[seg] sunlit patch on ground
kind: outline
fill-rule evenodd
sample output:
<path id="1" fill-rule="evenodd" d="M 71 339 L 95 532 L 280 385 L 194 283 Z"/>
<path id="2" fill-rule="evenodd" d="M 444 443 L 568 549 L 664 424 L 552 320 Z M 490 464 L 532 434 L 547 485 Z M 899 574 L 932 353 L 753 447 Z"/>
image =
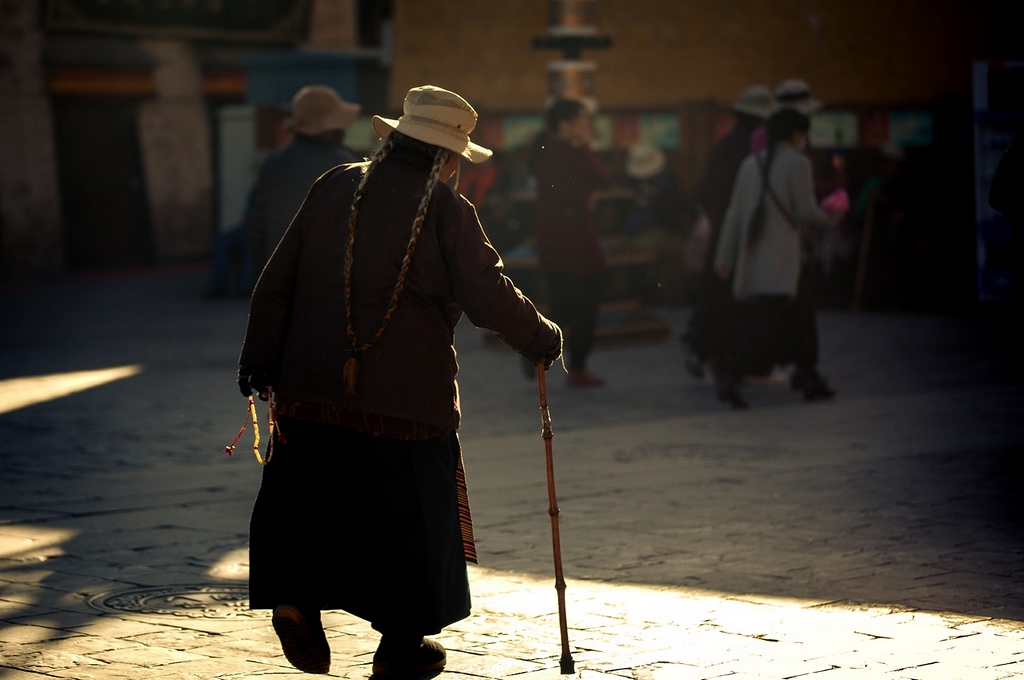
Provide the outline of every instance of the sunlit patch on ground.
<path id="1" fill-rule="evenodd" d="M 229 552 L 219 559 L 207 573 L 209 577 L 220 580 L 238 580 L 247 581 L 249 577 L 248 548 L 241 548 Z"/>
<path id="2" fill-rule="evenodd" d="M 925 612 L 890 606 L 741 594 L 703 590 L 570 580 L 566 591 L 570 643 L 580 680 L 684 680 L 716 677 L 839 680 L 843 678 L 1024 678 L 1024 623 L 943 612 Z M 131 672 L 163 677 L 250 677 L 293 672 L 282 656 L 266 612 L 220 618 L 111 610 L 101 614 L 83 606 L 86 589 L 95 593 L 101 572 L 55 559 L 42 572 L 30 562 L 62 555 L 60 544 L 73 536 L 71 531 L 25 525 L 0 526 L 0 658 L 0 678 L 4 667 L 83 678 L 135 677 Z M 530 680 L 559 677 L 560 638 L 553 578 L 472 567 L 473 615 L 448 627 L 437 637 L 448 649 L 448 672 L 480 678 Z M 367 623 L 341 612 L 328 612 L 323 618 L 333 655 L 332 677 L 366 678 L 378 637 Z M 204 576 L 210 584 L 245 581 L 249 572 L 246 549 L 227 551 Z M 109 575 L 111 589 L 128 585 Z"/>
<path id="3" fill-rule="evenodd" d="M 139 365 L 127 365 L 104 369 L 15 378 L 0 380 L 0 414 L 63 397 L 68 395 L 139 374 L 144 369 Z"/>
<path id="4" fill-rule="evenodd" d="M 31 526 L 7 525 L 0 525 L 0 559 L 7 560 L 17 563 L 44 561 L 50 557 L 64 554 L 62 544 L 74 537 L 77 532 L 72 530 Z"/>

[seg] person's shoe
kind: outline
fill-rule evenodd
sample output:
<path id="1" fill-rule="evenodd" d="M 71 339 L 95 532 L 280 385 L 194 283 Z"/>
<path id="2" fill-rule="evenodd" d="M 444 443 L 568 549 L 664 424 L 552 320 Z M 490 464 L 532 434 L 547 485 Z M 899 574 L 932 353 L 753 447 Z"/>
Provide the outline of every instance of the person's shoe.
<path id="1" fill-rule="evenodd" d="M 803 386 L 804 399 L 808 402 L 821 399 L 829 399 L 835 396 L 836 392 L 828 385 L 827 380 L 818 374 L 815 374 L 806 380 Z"/>
<path id="2" fill-rule="evenodd" d="M 374 676 L 387 677 L 412 677 L 442 671 L 446 663 L 446 651 L 441 644 L 431 639 L 421 638 L 417 644 L 397 646 L 388 645 L 383 638 L 381 643 L 374 655 L 372 665 L 372 672 Z"/>
<path id="3" fill-rule="evenodd" d="M 605 385 L 605 380 L 591 373 L 585 369 L 573 369 L 569 368 L 566 384 L 570 387 L 599 387 Z"/>
<path id="4" fill-rule="evenodd" d="M 726 392 L 719 392 L 719 399 L 729 403 L 733 409 L 740 410 L 748 409 L 751 405 L 744 398 L 739 391 L 734 389 Z"/>
<path id="5" fill-rule="evenodd" d="M 279 605 L 273 609 L 272 625 L 280 640 L 285 657 L 298 670 L 313 674 L 327 674 L 330 669 L 330 650 L 322 626 L 318 620 L 314 624 L 294 605 Z"/>
<path id="6" fill-rule="evenodd" d="M 720 383 L 718 390 L 718 397 L 722 402 L 727 402 L 735 409 L 740 410 L 749 408 L 749 403 L 745 400 L 740 392 L 738 383 L 734 380 L 727 380 Z"/>

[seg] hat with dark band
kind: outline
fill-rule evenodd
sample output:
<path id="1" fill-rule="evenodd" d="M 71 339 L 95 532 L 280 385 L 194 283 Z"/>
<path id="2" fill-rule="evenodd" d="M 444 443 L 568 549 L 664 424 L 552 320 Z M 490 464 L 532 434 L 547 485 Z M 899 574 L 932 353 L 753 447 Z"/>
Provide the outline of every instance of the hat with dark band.
<path id="1" fill-rule="evenodd" d="M 469 137 L 476 125 L 477 113 L 468 102 L 456 93 L 434 86 L 429 85 L 409 89 L 403 104 L 403 115 L 398 119 L 389 119 L 374 115 L 372 122 L 373 129 L 382 138 L 394 130 L 421 141 L 454 151 L 474 163 L 482 163 L 491 157 L 493 151 L 472 142 Z"/>
<path id="2" fill-rule="evenodd" d="M 812 96 L 809 86 L 805 81 L 798 79 L 787 79 L 778 85 L 775 91 L 775 97 L 777 109 L 786 108 L 794 109 L 807 116 L 813 115 L 822 109 L 823 103 Z"/>

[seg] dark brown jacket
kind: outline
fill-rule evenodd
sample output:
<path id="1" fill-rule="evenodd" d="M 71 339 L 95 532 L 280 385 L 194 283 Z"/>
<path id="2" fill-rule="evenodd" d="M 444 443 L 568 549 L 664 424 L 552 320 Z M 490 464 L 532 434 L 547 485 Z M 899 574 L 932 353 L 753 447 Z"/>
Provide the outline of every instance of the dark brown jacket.
<path id="1" fill-rule="evenodd" d="M 536 244 L 540 268 L 546 272 L 569 272 L 579 275 L 601 274 L 607 271 L 607 264 L 598 232 L 591 203 L 594 191 L 611 187 L 611 176 L 596 153 L 587 147 L 556 138 L 546 141 L 536 158 L 535 175 L 537 183 L 536 221 Z"/>
<path id="2" fill-rule="evenodd" d="M 454 330 L 464 312 L 476 326 L 488 329 L 532 362 L 543 358 L 554 337 L 554 328 L 502 273 L 502 262 L 485 235 L 471 203 L 441 183 L 434 191 L 401 298 L 385 333 L 363 360 L 354 397 L 346 397 L 342 369 L 348 359 L 343 266 L 350 208 L 363 166 L 347 165 L 333 169 L 316 181 L 262 274 L 253 293 L 247 330 L 239 364 L 271 375 L 278 399 L 329 405 L 455 430 L 460 422 Z M 385 158 L 369 177 L 356 228 L 353 274 L 353 317 L 359 344 L 371 339 L 381 324 L 405 254 L 415 213 L 424 191 L 430 167 L 429 158 L 399 147 Z"/>

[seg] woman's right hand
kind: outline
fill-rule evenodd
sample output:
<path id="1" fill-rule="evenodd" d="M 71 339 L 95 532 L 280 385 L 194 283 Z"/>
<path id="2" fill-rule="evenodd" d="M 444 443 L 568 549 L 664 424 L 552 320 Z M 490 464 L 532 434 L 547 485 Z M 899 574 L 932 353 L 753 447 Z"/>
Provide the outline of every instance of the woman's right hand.
<path id="1" fill-rule="evenodd" d="M 562 357 L 563 349 L 563 335 L 560 327 L 552 322 L 555 332 L 550 345 L 544 357 L 544 362 L 545 368 L 548 368 Z"/>
<path id="2" fill-rule="evenodd" d="M 267 401 L 272 388 L 272 382 L 269 377 L 265 372 L 259 371 L 243 366 L 239 366 L 238 372 L 237 383 L 243 396 L 248 397 L 252 396 L 253 391 L 257 391 L 257 395 L 262 401 Z"/>

